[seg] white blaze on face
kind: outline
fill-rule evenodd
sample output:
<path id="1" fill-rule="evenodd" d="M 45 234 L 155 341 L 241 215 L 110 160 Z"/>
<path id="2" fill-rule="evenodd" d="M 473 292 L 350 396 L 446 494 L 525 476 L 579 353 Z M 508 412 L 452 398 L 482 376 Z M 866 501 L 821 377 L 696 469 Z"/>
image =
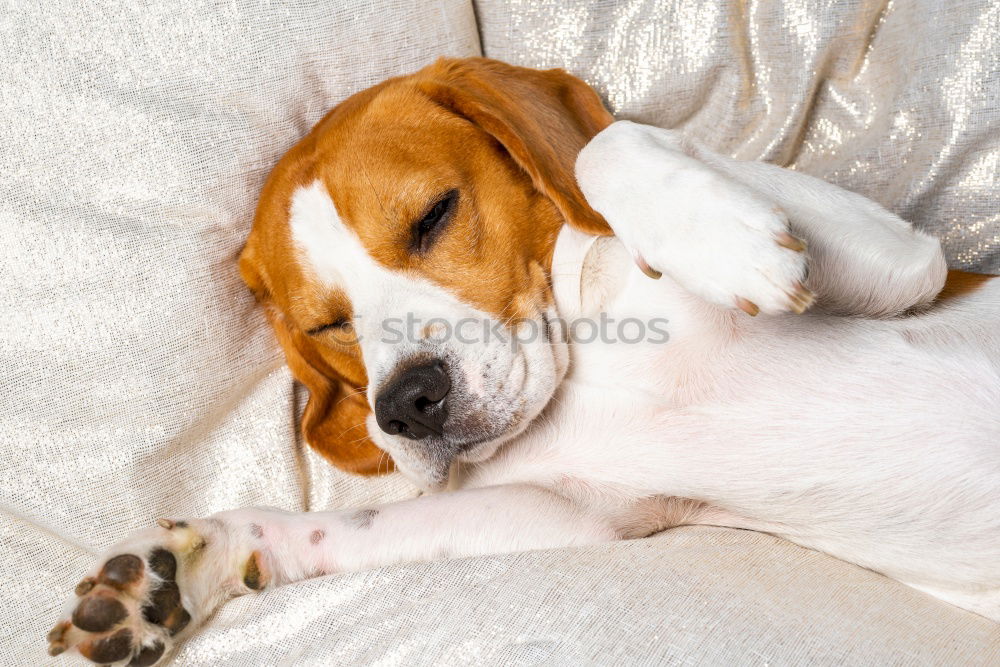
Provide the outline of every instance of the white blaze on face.
<path id="1" fill-rule="evenodd" d="M 412 279 L 379 264 L 369 254 L 353 230 L 344 223 L 323 184 L 318 181 L 298 189 L 292 197 L 290 223 L 292 237 L 303 262 L 322 285 L 345 292 L 352 306 L 354 330 L 362 341 L 362 352 L 369 377 L 368 401 L 374 401 L 375 389 L 387 377 L 406 351 L 371 344 L 380 339 L 382 322 L 396 313 L 406 314 L 405 304 L 419 302 Z"/>
<path id="2" fill-rule="evenodd" d="M 419 338 L 423 327 L 418 325 L 413 341 L 407 336 L 397 343 L 382 342 L 392 337 L 388 329 L 403 331 L 408 314 L 416 321 L 427 323 L 437 318 L 450 321 L 469 316 L 487 317 L 485 313 L 477 312 L 460 303 L 448 293 L 416 276 L 387 268 L 374 260 L 354 232 L 341 219 L 331 198 L 319 180 L 294 192 L 292 200 L 290 222 L 293 239 L 302 259 L 321 284 L 344 291 L 352 306 L 355 330 L 360 337 L 362 352 L 369 379 L 369 400 L 373 402 L 375 393 L 383 381 L 391 376 L 397 364 L 411 357 L 419 348 L 426 349 Z"/>
<path id="3" fill-rule="evenodd" d="M 359 272 L 376 275 L 380 269 L 364 249 L 354 232 L 344 225 L 331 198 L 320 181 L 316 181 L 311 185 L 299 188 L 292 196 L 290 211 L 290 227 L 293 240 L 305 264 L 311 268 L 314 275 L 324 284 L 332 287 L 345 288 L 344 272 L 350 273 Z"/>
<path id="4" fill-rule="evenodd" d="M 304 268 L 322 285 L 343 291 L 351 303 L 354 325 L 368 377 L 368 400 L 372 406 L 381 387 L 402 367 L 415 359 L 443 361 L 452 381 L 443 441 L 450 441 L 459 452 L 464 441 L 483 442 L 482 450 L 470 450 L 462 456 L 485 455 L 490 443 L 505 440 L 522 429 L 547 404 L 563 370 L 553 356 L 556 347 L 541 337 L 515 348 L 508 342 L 492 339 L 469 342 L 468 337 L 453 335 L 460 322 L 484 323 L 495 319 L 489 314 L 461 301 L 449 292 L 419 276 L 385 267 L 374 260 L 351 228 L 344 223 L 324 185 L 319 180 L 294 192 L 290 209 L 290 231 Z M 449 461 L 428 461 L 428 450 L 447 451 L 446 447 L 428 447 L 428 443 L 382 433 L 371 418 L 368 431 L 378 445 L 388 450 L 411 477 L 425 478 Z M 424 337 L 434 322 L 449 322 L 452 335 Z M 463 334 L 488 328 L 478 324 L 463 327 Z"/>

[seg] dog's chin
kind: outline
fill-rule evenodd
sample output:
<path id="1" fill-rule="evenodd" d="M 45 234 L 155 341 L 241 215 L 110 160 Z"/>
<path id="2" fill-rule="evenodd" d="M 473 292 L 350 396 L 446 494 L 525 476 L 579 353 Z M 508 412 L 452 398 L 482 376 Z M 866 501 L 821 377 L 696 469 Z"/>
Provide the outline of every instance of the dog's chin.
<path id="1" fill-rule="evenodd" d="M 512 424 L 501 433 L 485 438 L 481 436 L 466 443 L 417 441 L 395 442 L 393 438 L 382 433 L 373 438 L 378 446 L 391 454 L 398 470 L 413 483 L 426 492 L 440 491 L 448 486 L 457 465 L 482 463 L 492 458 L 506 444 L 522 433 L 530 420 L 523 420 L 523 422 Z M 421 449 L 413 448 L 414 443 Z"/>
<path id="2" fill-rule="evenodd" d="M 418 487 L 427 492 L 439 491 L 447 488 L 457 465 L 482 463 L 490 460 L 507 444 L 522 434 L 542 411 L 551 398 L 551 393 L 541 405 L 526 407 L 518 416 L 489 434 L 485 434 L 479 429 L 474 429 L 467 441 L 449 439 L 433 439 L 416 441 L 389 435 L 376 430 L 373 439 L 378 446 L 391 454 L 398 470 Z"/>
<path id="3" fill-rule="evenodd" d="M 477 464 L 487 461 L 494 457 L 503 446 L 523 433 L 537 413 L 530 418 L 519 419 L 502 432 L 494 437 L 465 446 L 455 459 L 459 463 Z"/>
<path id="4" fill-rule="evenodd" d="M 520 402 L 520 407 L 503 428 L 485 438 L 479 438 L 462 446 L 454 461 L 461 463 L 477 464 L 490 460 L 498 453 L 503 446 L 523 434 L 534 421 L 545 409 L 551 401 L 556 388 L 565 375 L 565 369 L 557 368 L 555 374 L 538 382 L 528 382 L 525 392 L 518 398 L 511 399 L 511 402 Z"/>
<path id="5" fill-rule="evenodd" d="M 507 444 L 525 432 L 550 403 L 568 368 L 568 348 L 565 342 L 546 343 L 525 347 L 524 351 L 529 371 L 512 395 L 472 396 L 456 391 L 456 395 L 465 399 L 445 424 L 446 436 L 416 441 L 380 432 L 372 414 L 369 423 L 369 432 L 378 446 L 392 455 L 398 469 L 417 486 L 427 491 L 441 490 L 448 486 L 456 464 L 480 464 L 490 460 Z"/>

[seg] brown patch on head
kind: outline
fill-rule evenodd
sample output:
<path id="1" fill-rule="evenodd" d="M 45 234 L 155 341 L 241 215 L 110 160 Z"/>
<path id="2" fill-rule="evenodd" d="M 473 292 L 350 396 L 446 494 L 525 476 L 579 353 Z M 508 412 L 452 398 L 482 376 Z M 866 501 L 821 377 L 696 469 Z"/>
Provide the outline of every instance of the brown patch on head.
<path id="1" fill-rule="evenodd" d="M 365 421 L 370 411 L 364 391 L 367 380 L 357 347 L 348 348 L 338 343 L 318 340 L 287 320 L 286 316 L 272 306 L 265 311 L 278 339 L 285 352 L 286 360 L 294 376 L 307 387 L 310 393 L 308 402 L 302 416 L 302 431 L 308 443 L 329 461 L 344 470 L 361 474 L 377 474 L 381 466 L 383 472 L 392 471 L 392 465 L 385 462 L 385 455 L 368 439 Z"/>
<path id="2" fill-rule="evenodd" d="M 943 288 L 938 294 L 936 298 L 937 302 L 960 298 L 975 292 L 990 280 L 998 277 L 996 276 L 970 273 L 956 270 L 950 270 L 948 272 L 945 284 Z"/>
<path id="3" fill-rule="evenodd" d="M 364 474 L 380 473 L 385 456 L 368 438 L 364 421 L 370 412 L 363 390 L 368 381 L 357 344 L 337 339 L 335 328 L 320 329 L 351 316 L 353 306 L 337 286 L 320 284 L 302 264 L 291 237 L 288 221 L 291 198 L 298 188 L 320 181 L 332 198 L 341 221 L 353 231 L 372 258 L 383 266 L 416 274 L 454 294 L 458 299 L 504 320 L 531 317 L 552 300 L 547 275 L 555 238 L 564 221 L 591 233 L 610 234 L 607 224 L 586 202 L 573 176 L 576 156 L 590 138 L 613 121 L 591 87 L 560 70 L 530 70 L 480 58 L 440 61 L 410 76 L 392 79 L 355 95 L 336 107 L 278 163 L 264 187 L 251 234 L 240 258 L 241 276 L 264 306 L 293 373 L 311 392 L 302 423 L 304 436 L 311 446 L 340 468 Z M 450 201 L 447 220 L 428 246 L 415 242 L 419 222 L 444 201 Z"/>

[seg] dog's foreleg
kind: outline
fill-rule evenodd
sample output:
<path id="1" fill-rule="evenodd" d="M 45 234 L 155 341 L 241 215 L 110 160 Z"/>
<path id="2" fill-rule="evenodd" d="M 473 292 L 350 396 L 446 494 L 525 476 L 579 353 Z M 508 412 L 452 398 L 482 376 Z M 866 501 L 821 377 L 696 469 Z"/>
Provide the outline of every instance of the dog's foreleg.
<path id="1" fill-rule="evenodd" d="M 807 283 L 827 309 L 839 314 L 887 317 L 929 304 L 941 290 L 947 277 L 947 263 L 939 240 L 923 232 L 868 198 L 806 174 L 763 162 L 739 161 L 691 144 L 693 154 L 711 167 L 773 200 L 788 216 L 792 233 L 806 240 L 809 248 L 810 271 Z"/>
<path id="2" fill-rule="evenodd" d="M 610 523 L 541 488 L 513 485 L 456 491 L 367 509 L 309 513 L 290 513 L 272 509 L 253 508 L 230 511 L 195 520 L 163 520 L 155 527 L 136 533 L 111 549 L 94 570 L 80 582 L 65 614 L 49 635 L 49 651 L 54 655 L 73 648 L 96 663 L 154 665 L 172 644 L 199 625 L 227 598 L 313 577 L 407 562 L 500 553 L 594 543 L 618 539 Z"/>
<path id="3" fill-rule="evenodd" d="M 372 508 L 322 513 L 269 515 L 261 527 L 260 544 L 276 583 L 284 583 L 321 574 L 361 570 L 398 563 L 521 551 L 609 541 L 617 537 L 609 523 L 582 510 L 564 498 L 538 487 L 511 485 L 457 491 L 427 496 Z M 229 513 L 232 521 L 254 524 L 254 510 Z"/>
<path id="4" fill-rule="evenodd" d="M 620 120 L 602 131 L 582 150 L 577 162 L 577 177 L 583 192 L 642 265 L 669 275 L 684 288 L 711 303 L 752 312 L 798 311 L 812 301 L 800 288 L 802 281 L 832 313 L 878 317 L 891 316 L 930 302 L 942 288 L 948 271 L 939 242 L 866 198 L 802 173 L 760 162 L 739 161 L 708 150 L 677 132 Z"/>

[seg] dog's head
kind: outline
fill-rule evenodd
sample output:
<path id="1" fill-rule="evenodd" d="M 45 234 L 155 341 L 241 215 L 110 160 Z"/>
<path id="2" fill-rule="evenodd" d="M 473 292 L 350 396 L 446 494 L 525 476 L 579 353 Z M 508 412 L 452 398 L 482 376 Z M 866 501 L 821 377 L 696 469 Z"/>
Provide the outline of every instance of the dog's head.
<path id="1" fill-rule="evenodd" d="M 444 485 L 453 460 L 482 461 L 517 434 L 546 406 L 567 367 L 567 349 L 547 324 L 554 311 L 548 275 L 555 238 L 564 222 L 596 235 L 610 233 L 605 221 L 585 202 L 573 176 L 574 159 L 588 140 L 613 120 L 591 88 L 561 70 L 536 71 L 484 59 L 442 60 L 412 75 L 390 80 L 357 94 L 337 106 L 278 163 L 263 189 L 253 228 L 239 261 L 244 280 L 263 304 L 294 374 L 311 392 L 302 423 L 307 442 L 340 468 L 366 474 L 389 470 L 386 451 L 404 473 L 427 489 Z"/>

